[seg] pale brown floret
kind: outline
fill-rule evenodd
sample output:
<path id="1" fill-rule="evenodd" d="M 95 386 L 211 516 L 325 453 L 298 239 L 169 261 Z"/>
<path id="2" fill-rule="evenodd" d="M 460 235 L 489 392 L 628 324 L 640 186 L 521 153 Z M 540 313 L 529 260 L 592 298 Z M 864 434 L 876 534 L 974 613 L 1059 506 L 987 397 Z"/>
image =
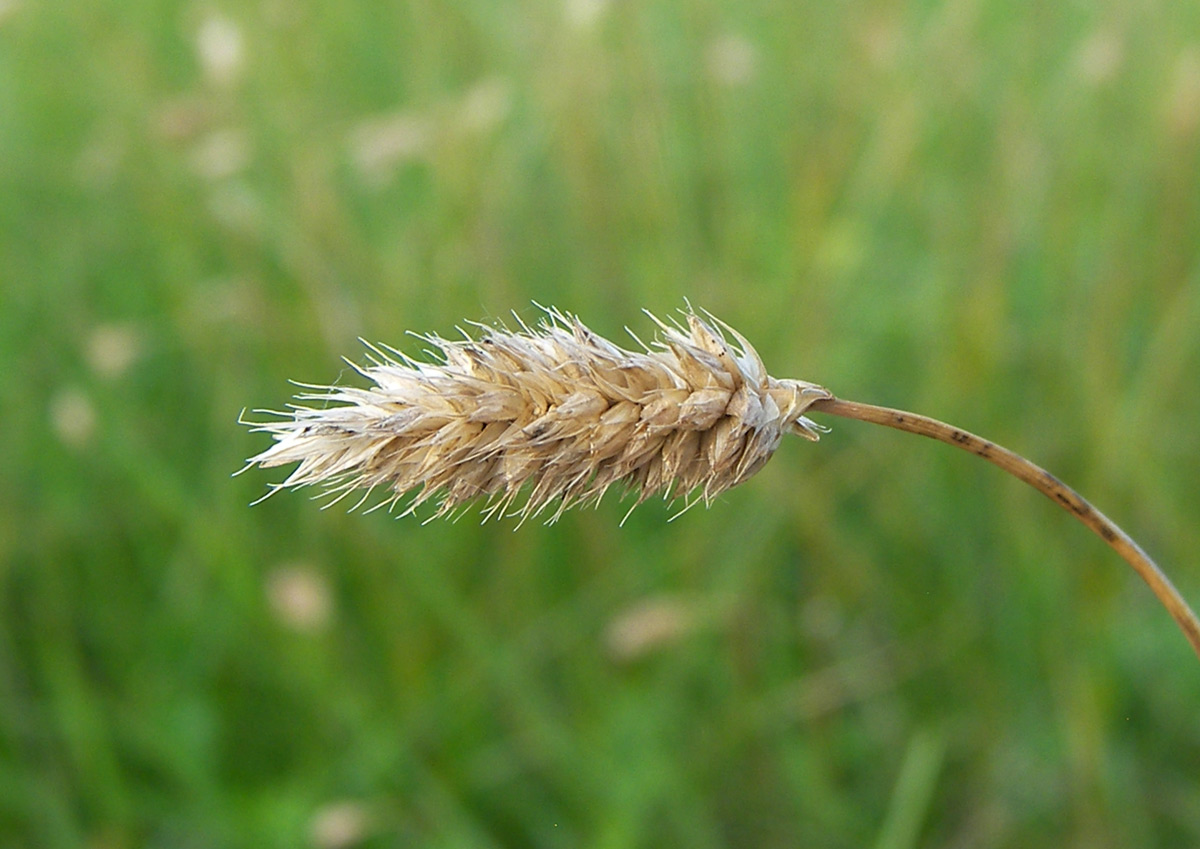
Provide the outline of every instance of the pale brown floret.
<path id="1" fill-rule="evenodd" d="M 265 467 L 299 463 L 286 480 L 273 489 L 323 484 L 340 499 L 356 489 L 366 489 L 360 504 L 379 486 L 391 492 L 378 506 L 394 506 L 405 493 L 414 492 L 405 513 L 436 497 L 438 517 L 480 497 L 488 499 L 484 516 L 507 514 L 523 491 L 529 494 L 514 512 L 524 520 L 554 506 L 549 522 L 575 504 L 597 502 L 614 483 L 637 493 L 635 505 L 656 494 L 706 502 L 759 471 L 788 431 L 815 440 L 820 428 L 803 415 L 811 404 L 831 394 L 813 383 L 769 377 L 752 345 L 726 325 L 732 344 L 715 324 L 689 311 L 677 327 L 658 321 L 661 338 L 643 352 L 628 351 L 595 334 L 575 317 L 549 308 L 543 324 L 516 332 L 484 325 L 479 339 L 447 340 L 434 335 L 422 337 L 439 351 L 443 362 L 418 362 L 397 351 L 373 349 L 372 365 L 357 369 L 374 387 L 317 386 L 298 400 L 324 402 L 322 407 L 294 406 L 281 422 L 259 423 L 254 429 L 274 434 L 275 444 L 247 462 Z"/>

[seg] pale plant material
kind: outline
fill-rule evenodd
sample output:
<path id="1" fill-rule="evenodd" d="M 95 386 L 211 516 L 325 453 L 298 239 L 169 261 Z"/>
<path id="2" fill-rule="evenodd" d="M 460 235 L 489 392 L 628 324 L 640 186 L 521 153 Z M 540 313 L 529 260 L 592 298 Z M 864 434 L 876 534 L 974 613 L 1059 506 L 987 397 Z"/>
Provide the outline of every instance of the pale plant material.
<path id="1" fill-rule="evenodd" d="M 661 339 L 641 352 L 626 350 L 594 333 L 575 317 L 547 309 L 547 320 L 534 329 L 522 324 L 520 332 L 478 324 L 480 337 L 448 340 L 432 334 L 420 337 L 438 350 L 440 362 L 419 362 L 394 349 L 373 349 L 371 366 L 356 369 L 376 385 L 367 389 L 339 386 L 313 387 L 298 400 L 324 402 L 320 407 L 296 406 L 279 421 L 256 426 L 275 435 L 276 444 L 247 462 L 263 466 L 300 463 L 279 488 L 321 484 L 341 497 L 355 490 L 385 487 L 391 494 L 374 507 L 395 505 L 407 493 L 414 492 L 405 513 L 437 498 L 436 517 L 477 499 L 488 498 L 484 517 L 514 511 L 524 520 L 553 506 L 550 521 L 575 504 L 597 502 L 614 483 L 636 494 L 635 505 L 656 494 L 707 502 L 760 470 L 788 431 L 816 440 L 819 428 L 803 415 L 815 400 L 832 397 L 825 389 L 806 382 L 771 378 L 750 343 L 728 327 L 736 346 L 710 322 L 689 311 L 677 327 L 660 323 Z"/>
<path id="2" fill-rule="evenodd" d="M 751 343 L 726 324 L 688 310 L 674 326 L 657 320 L 661 336 L 641 351 L 626 350 L 594 333 L 574 316 L 546 308 L 546 319 L 534 329 L 522 323 L 519 330 L 476 324 L 478 339 L 463 331 L 461 340 L 421 335 L 439 353 L 434 361 L 419 361 L 393 349 L 372 348 L 371 365 L 355 368 L 373 387 L 313 386 L 297 400 L 321 402 L 321 406 L 291 405 L 289 412 L 260 411 L 281 420 L 251 425 L 274 436 L 276 444 L 248 460 L 247 467 L 299 464 L 276 489 L 320 485 L 337 500 L 363 489 L 357 508 L 380 486 L 389 494 L 370 509 L 392 508 L 411 492 L 404 515 L 435 499 L 434 517 L 446 515 L 473 501 L 484 499 L 483 517 L 514 514 L 522 521 L 550 509 L 550 523 L 575 504 L 596 503 L 613 484 L 635 495 L 634 506 L 655 495 L 685 499 L 685 508 L 714 497 L 751 477 L 765 464 L 788 432 L 816 441 L 824 429 L 805 414 L 819 412 L 875 423 L 938 439 L 980 456 L 1041 491 L 1094 531 L 1138 572 L 1174 618 L 1200 657 L 1200 620 L 1150 557 L 1119 527 L 1049 472 L 1003 447 L 951 425 L 916 414 L 839 399 L 814 382 L 770 377 Z"/>

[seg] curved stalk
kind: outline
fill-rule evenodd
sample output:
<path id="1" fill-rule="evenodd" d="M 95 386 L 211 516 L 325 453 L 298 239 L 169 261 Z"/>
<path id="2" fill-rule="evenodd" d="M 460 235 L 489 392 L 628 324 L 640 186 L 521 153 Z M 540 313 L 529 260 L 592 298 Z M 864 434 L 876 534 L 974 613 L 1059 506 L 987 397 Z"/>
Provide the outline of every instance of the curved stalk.
<path id="1" fill-rule="evenodd" d="M 816 400 L 809 410 L 886 426 L 938 440 L 970 452 L 990 462 L 1028 484 L 1056 502 L 1099 536 L 1129 563 L 1148 585 L 1182 630 L 1196 654 L 1200 658 L 1200 621 L 1169 579 L 1146 553 L 1129 535 L 1075 491 L 1049 472 L 1006 448 L 969 432 L 932 418 L 909 412 L 834 398 Z"/>

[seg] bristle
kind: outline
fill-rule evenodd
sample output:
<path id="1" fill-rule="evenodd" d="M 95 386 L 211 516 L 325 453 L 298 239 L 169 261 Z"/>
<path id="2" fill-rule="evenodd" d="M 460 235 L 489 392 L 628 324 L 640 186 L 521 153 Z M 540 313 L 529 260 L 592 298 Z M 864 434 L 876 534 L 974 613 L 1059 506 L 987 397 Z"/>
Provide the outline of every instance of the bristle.
<path id="1" fill-rule="evenodd" d="M 626 350 L 592 332 L 574 316 L 543 306 L 544 320 L 534 329 L 522 323 L 520 331 L 468 323 L 483 333 L 450 341 L 432 333 L 417 337 L 436 348 L 438 362 L 417 361 L 384 345 L 368 346 L 369 365 L 354 369 L 375 384 L 369 388 L 301 385 L 315 391 L 297 397 L 337 406 L 297 406 L 279 422 L 242 422 L 274 435 L 275 444 L 247 462 L 264 467 L 299 464 L 275 489 L 322 485 L 338 502 L 352 490 L 367 490 L 355 508 L 377 487 L 392 493 L 372 510 L 415 492 L 401 516 L 436 498 L 435 516 L 448 516 L 471 501 L 483 500 L 483 517 L 517 515 L 522 522 L 550 510 L 548 523 L 576 504 L 596 503 L 613 484 L 637 492 L 635 506 L 653 495 L 706 502 L 758 472 L 788 432 L 816 440 L 821 429 L 803 415 L 814 401 L 832 396 L 824 388 L 808 382 L 770 377 L 753 346 L 727 324 L 699 316 L 689 308 L 674 325 L 656 319 L 661 336 L 642 352 Z"/>

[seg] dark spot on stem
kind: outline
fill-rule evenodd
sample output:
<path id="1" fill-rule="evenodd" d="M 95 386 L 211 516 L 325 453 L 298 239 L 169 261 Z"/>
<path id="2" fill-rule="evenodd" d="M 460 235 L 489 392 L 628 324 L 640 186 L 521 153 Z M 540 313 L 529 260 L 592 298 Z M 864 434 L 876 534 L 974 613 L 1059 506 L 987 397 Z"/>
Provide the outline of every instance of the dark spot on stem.
<path id="1" fill-rule="evenodd" d="M 1082 517 L 1088 515 L 1091 511 L 1090 507 L 1078 494 L 1066 487 L 1052 475 L 1047 474 L 1047 478 L 1054 480 L 1056 485 L 1061 488 L 1052 493 L 1057 501 L 1076 515 Z"/>
<path id="2" fill-rule="evenodd" d="M 1117 534 L 1112 529 L 1106 525 L 1102 525 L 1099 529 L 1100 534 L 1104 540 L 1110 543 L 1114 542 L 1117 538 Z"/>

